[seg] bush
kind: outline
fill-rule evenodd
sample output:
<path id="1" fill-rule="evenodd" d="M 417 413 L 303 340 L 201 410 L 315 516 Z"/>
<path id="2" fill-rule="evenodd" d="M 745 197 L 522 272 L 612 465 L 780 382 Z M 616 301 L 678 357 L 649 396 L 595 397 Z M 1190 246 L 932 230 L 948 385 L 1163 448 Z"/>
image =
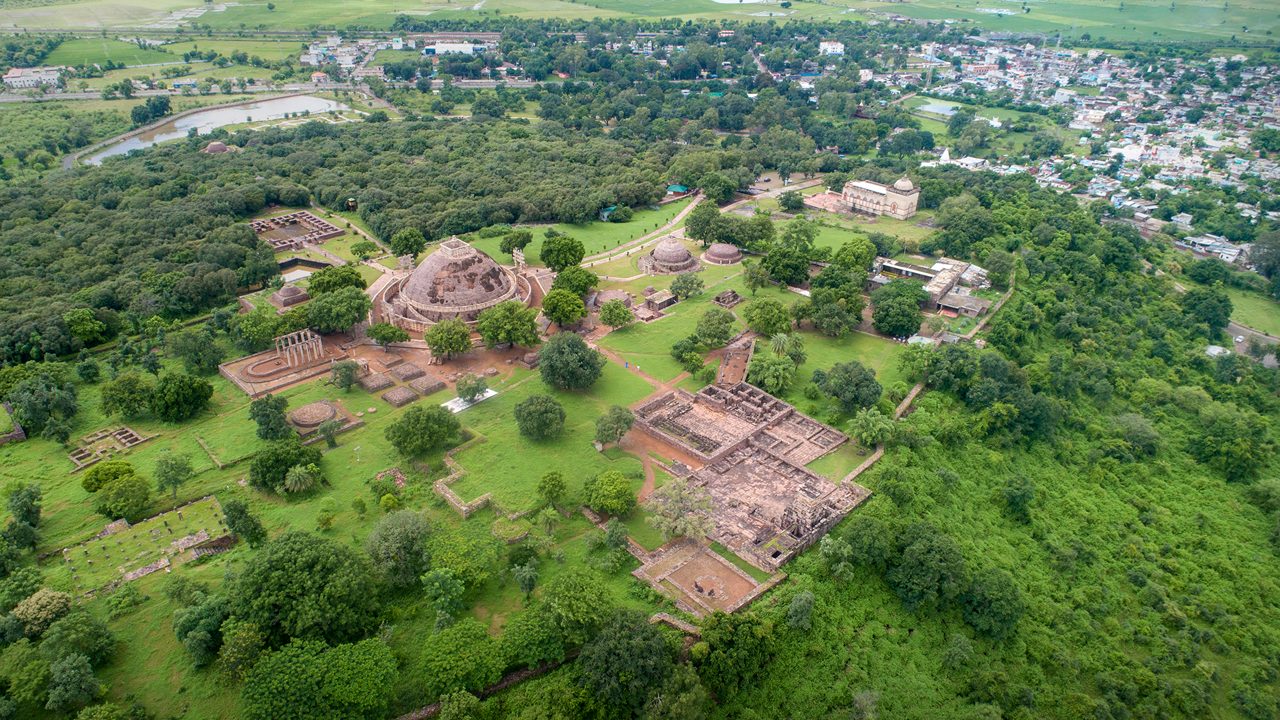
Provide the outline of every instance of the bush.
<path id="1" fill-rule="evenodd" d="M 104 485 L 95 496 L 95 511 L 113 520 L 123 518 L 132 522 L 144 516 L 150 505 L 150 483 L 133 473 L 119 477 Z"/>
<path id="2" fill-rule="evenodd" d="M 541 440 L 557 436 L 563 431 L 566 414 L 562 406 L 553 398 L 547 395 L 533 395 L 517 404 L 514 410 L 514 414 L 520 433 L 525 436 L 537 440 Z"/>

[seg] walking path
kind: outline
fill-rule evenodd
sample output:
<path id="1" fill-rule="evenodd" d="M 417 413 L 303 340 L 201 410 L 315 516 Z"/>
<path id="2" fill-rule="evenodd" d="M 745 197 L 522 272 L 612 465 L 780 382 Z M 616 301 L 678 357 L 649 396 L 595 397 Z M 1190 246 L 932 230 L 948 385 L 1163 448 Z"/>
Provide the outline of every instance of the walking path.
<path id="1" fill-rule="evenodd" d="M 628 256 L 632 250 L 640 249 L 668 235 L 672 229 L 682 222 L 693 209 L 703 201 L 704 197 L 699 193 L 694 198 L 692 202 L 664 225 L 638 238 L 606 251 L 584 258 L 581 267 L 588 268 L 609 262 L 622 257 Z"/>

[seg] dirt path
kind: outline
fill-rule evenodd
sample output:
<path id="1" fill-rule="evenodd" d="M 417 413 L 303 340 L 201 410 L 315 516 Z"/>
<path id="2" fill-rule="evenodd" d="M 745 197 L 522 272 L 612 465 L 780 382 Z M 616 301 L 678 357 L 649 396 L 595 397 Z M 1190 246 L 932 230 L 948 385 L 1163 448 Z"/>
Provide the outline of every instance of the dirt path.
<path id="1" fill-rule="evenodd" d="M 637 497 L 639 503 L 644 503 L 653 492 L 655 488 L 655 476 L 653 468 L 653 460 L 647 455 L 643 455 L 641 459 L 644 475 L 644 481 Z"/>

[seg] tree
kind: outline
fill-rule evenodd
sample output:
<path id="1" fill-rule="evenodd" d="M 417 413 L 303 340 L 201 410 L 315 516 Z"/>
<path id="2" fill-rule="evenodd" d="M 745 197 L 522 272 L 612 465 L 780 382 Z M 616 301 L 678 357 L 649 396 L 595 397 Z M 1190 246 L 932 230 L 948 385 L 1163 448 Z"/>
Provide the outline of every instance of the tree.
<path id="1" fill-rule="evenodd" d="M 318 465 L 313 463 L 293 465 L 286 472 L 283 483 L 283 491 L 292 494 L 300 494 L 310 492 L 326 481 Z"/>
<path id="2" fill-rule="evenodd" d="M 107 483 L 95 494 L 95 511 L 113 520 L 123 518 L 133 522 L 143 517 L 150 506 L 150 487 L 147 481 L 135 474 L 125 474 Z"/>
<path id="3" fill-rule="evenodd" d="M 424 339 L 430 349 L 433 356 L 441 357 L 447 360 L 456 354 L 468 352 L 472 347 L 470 331 L 465 323 L 458 319 L 448 319 L 432 325 L 424 334 Z"/>
<path id="4" fill-rule="evenodd" d="M 310 446 L 304 446 L 296 436 L 272 442 L 253 455 L 250 461 L 248 481 L 253 487 L 281 494 L 285 492 L 284 484 L 287 473 L 293 467 L 319 463 L 322 455 L 320 449 Z"/>
<path id="5" fill-rule="evenodd" d="M 1267 422 L 1255 412 L 1229 403 L 1212 402 L 1199 409 L 1197 433 L 1192 434 L 1187 447 L 1189 453 L 1199 461 L 1220 472 L 1230 481 L 1245 481 L 1253 479 L 1268 460 L 1276 447 L 1267 437 Z"/>
<path id="6" fill-rule="evenodd" d="M 175 373 L 168 373 L 160 377 L 149 400 L 150 411 L 158 418 L 167 422 L 179 422 L 189 419 L 205 409 L 213 393 L 212 385 L 204 379 L 190 375 Z"/>
<path id="7" fill-rule="evenodd" d="M 417 256 L 425 247 L 426 241 L 422 232 L 416 228 L 406 227 L 397 231 L 391 238 L 390 245 L 392 253 L 397 256 Z"/>
<path id="8" fill-rule="evenodd" d="M 750 684 L 762 670 L 773 655 L 775 640 L 772 624 L 749 611 L 730 615 L 717 611 L 704 619 L 701 627 L 702 639 L 691 648 L 691 656 L 698 673 L 707 687 L 721 697 L 732 697 L 741 688 Z"/>
<path id="9" fill-rule="evenodd" d="M 307 289 L 312 298 L 344 288 L 354 288 L 362 291 L 368 286 L 355 265 L 327 266 L 309 276 Z"/>
<path id="10" fill-rule="evenodd" d="M 24 428 L 29 435 L 41 433 L 47 424 L 53 421 L 67 421 L 75 415 L 78 409 L 76 392 L 74 384 L 58 382 L 51 374 L 42 372 L 18 383 L 9 392 L 6 399 L 12 406 L 14 419 Z"/>
<path id="11" fill-rule="evenodd" d="M 578 265 L 585 255 L 585 249 L 581 241 L 566 235 L 556 235 L 545 240 L 540 251 L 540 259 L 544 265 L 556 272 L 560 272 L 569 267 Z"/>
<path id="12" fill-rule="evenodd" d="M 562 499 L 567 489 L 567 485 L 563 476 L 559 471 L 551 471 L 546 473 L 540 478 L 537 489 L 539 496 L 543 498 L 545 502 L 554 507 L 560 499 Z"/>
<path id="13" fill-rule="evenodd" d="M 94 493 L 113 480 L 126 475 L 135 475 L 136 471 L 128 461 L 122 460 L 105 460 L 91 466 L 83 475 L 81 485 L 87 492 Z"/>
<path id="14" fill-rule="evenodd" d="M 912 612 L 921 607 L 936 607 L 959 596 L 964 586 L 965 574 L 964 560 L 954 539 L 926 523 L 915 523 L 904 530 L 899 540 L 899 559 L 886 575 L 886 581 Z"/>
<path id="15" fill-rule="evenodd" d="M 736 318 L 731 312 L 722 308 L 710 308 L 704 312 L 698 321 L 695 332 L 699 342 L 709 348 L 720 348 L 727 344 L 735 333 Z"/>
<path id="16" fill-rule="evenodd" d="M 585 305 L 581 297 L 565 289 L 553 289 L 543 298 L 543 311 L 547 318 L 561 327 L 565 327 L 573 325 L 587 315 Z"/>
<path id="17" fill-rule="evenodd" d="M 344 421 L 337 418 L 333 418 L 323 422 L 316 428 L 317 434 L 325 441 L 327 446 L 331 449 L 337 447 L 337 435 L 342 429 L 344 425 Z"/>
<path id="18" fill-rule="evenodd" d="M 282 396 L 267 394 L 251 402 L 249 409 L 249 416 L 257 424 L 257 436 L 264 440 L 278 440 L 286 438 L 292 435 L 294 431 L 288 424 L 285 411 L 288 404 L 287 399 Z"/>
<path id="19" fill-rule="evenodd" d="M 701 278 L 696 274 L 692 272 L 678 274 L 674 279 L 670 287 L 671 293 L 679 299 L 683 301 L 701 294 L 704 290 L 704 284 Z"/>
<path id="20" fill-rule="evenodd" d="M 222 349 L 214 340 L 212 333 L 206 329 L 183 331 L 169 336 L 167 340 L 167 349 L 172 356 L 181 360 L 187 373 L 195 375 L 207 375 L 215 373 L 224 356 Z"/>
<path id="21" fill-rule="evenodd" d="M 96 318 L 92 310 L 88 308 L 78 308 L 64 313 L 63 320 L 69 332 L 86 347 L 90 347 L 102 342 L 107 329 L 105 324 Z"/>
<path id="22" fill-rule="evenodd" d="M 751 293 L 753 297 L 759 289 L 770 285 L 772 281 L 767 270 L 760 262 L 752 260 L 744 260 L 743 265 L 743 281 L 745 286 Z"/>
<path id="23" fill-rule="evenodd" d="M 785 356 L 798 366 L 806 361 L 807 357 L 802 336 L 797 333 L 780 333 L 773 336 L 769 339 L 770 350 L 777 356 Z"/>
<path id="24" fill-rule="evenodd" d="M 119 375 L 114 379 L 103 384 L 101 390 L 102 394 L 101 405 L 103 413 L 110 416 L 120 416 L 130 419 L 139 417 L 147 411 L 153 390 L 151 381 L 138 372 L 126 372 Z"/>
<path id="25" fill-rule="evenodd" d="M 362 240 L 352 244 L 350 249 L 355 256 L 362 261 L 370 258 L 379 253 L 379 248 L 377 244 L 368 240 Z"/>
<path id="26" fill-rule="evenodd" d="M 515 418 L 521 434 L 532 439 L 541 440 L 557 436 L 564 430 L 565 412 L 561 404 L 549 395 L 535 394 L 516 404 L 514 411 Z"/>
<path id="27" fill-rule="evenodd" d="M 1024 525 L 1030 522 L 1030 507 L 1035 498 L 1036 490 L 1034 483 L 1025 477 L 1020 475 L 1010 478 L 1006 483 L 1002 492 L 1005 502 L 1006 510 L 1010 516 Z"/>
<path id="28" fill-rule="evenodd" d="M 385 643 L 376 638 L 349 644 L 343 644 L 328 648 L 317 642 L 294 642 L 276 652 L 269 653 L 257 661 L 247 675 L 242 696 L 243 715 L 248 720 L 275 720 L 281 718 L 301 720 L 319 720 L 326 718 L 349 720 L 385 716 L 397 674 L 395 657 Z"/>
<path id="29" fill-rule="evenodd" d="M 610 714 L 620 717 L 633 717 L 641 710 L 651 694 L 665 683 L 675 665 L 674 651 L 661 632 L 640 613 L 633 611 L 623 611 L 614 615 L 593 639 L 583 647 L 578 663 L 580 670 L 579 681 Z"/>
<path id="30" fill-rule="evenodd" d="M 372 307 L 372 301 L 364 291 L 358 288 L 347 286 L 316 296 L 304 306 L 308 326 L 317 333 L 323 334 L 346 331 L 366 319 Z"/>
<path id="31" fill-rule="evenodd" d="M 50 663 L 50 672 L 48 698 L 45 708 L 57 712 L 71 712 L 87 705 L 101 694 L 103 688 L 94 675 L 88 658 L 79 654 L 73 654 Z"/>
<path id="32" fill-rule="evenodd" d="M 615 329 L 625 328 L 634 322 L 635 318 L 633 311 L 621 300 L 616 299 L 605 302 L 601 307 L 599 315 L 601 323 Z"/>
<path id="33" fill-rule="evenodd" d="M 11 611 L 12 615 L 22 624 L 23 630 L 28 637 L 34 638 L 39 637 L 58 620 L 71 611 L 71 596 L 67 593 L 45 588 L 41 588 L 17 604 Z"/>
<path id="34" fill-rule="evenodd" d="M 610 407 L 605 414 L 597 418 L 595 438 L 598 443 L 605 445 L 618 442 L 631 428 L 635 419 L 633 413 L 627 408 L 615 405 Z"/>
<path id="35" fill-rule="evenodd" d="M 777 395 L 783 393 L 790 385 L 794 378 L 796 370 L 796 365 L 789 357 L 763 353 L 759 353 L 753 356 L 748 366 L 747 381 L 771 394 Z"/>
<path id="36" fill-rule="evenodd" d="M 584 296 L 599 284 L 599 277 L 594 273 L 577 265 L 572 265 L 557 273 L 551 289 L 563 289 L 580 297 Z"/>
<path id="37" fill-rule="evenodd" d="M 794 190 L 788 190 L 778 197 L 779 206 L 784 212 L 793 213 L 801 211 L 804 206 L 804 198 L 800 193 Z"/>
<path id="38" fill-rule="evenodd" d="M 222 504 L 224 519 L 228 528 L 231 532 L 254 548 L 261 546 L 266 539 L 266 532 L 260 521 L 250 513 L 245 502 L 234 498 Z"/>
<path id="39" fill-rule="evenodd" d="M 106 625 L 85 610 L 77 608 L 52 623 L 45 632 L 39 647 L 41 653 L 50 663 L 76 654 L 85 656 L 93 666 L 100 666 L 109 660 L 114 651 L 117 640 Z"/>
<path id="40" fill-rule="evenodd" d="M 997 568 L 986 568 L 975 573 L 963 597 L 963 615 L 966 622 L 978 632 L 998 640 L 1011 635 L 1025 610 L 1025 604 L 1011 574 Z"/>
<path id="41" fill-rule="evenodd" d="M 709 494 L 704 488 L 691 486 L 685 478 L 674 478 L 653 492 L 648 501 L 651 512 L 648 522 L 667 539 L 683 537 L 700 542 L 715 528 L 712 518 L 712 502 Z"/>
<path id="42" fill-rule="evenodd" d="M 233 619 L 229 619 L 221 625 L 222 644 L 216 662 L 218 670 L 225 679 L 234 682 L 243 681 L 263 653 L 264 639 L 261 632 L 254 624 Z"/>
<path id="43" fill-rule="evenodd" d="M 603 625 L 613 609 L 614 602 L 607 590 L 603 579 L 595 572 L 583 569 L 572 569 L 559 575 L 544 586 L 540 606 L 547 623 L 554 628 L 562 647 L 570 647 L 583 644 Z"/>
<path id="44" fill-rule="evenodd" d="M 455 615 L 464 608 L 463 597 L 466 591 L 466 585 L 453 570 L 447 567 L 438 567 L 423 574 L 421 578 L 424 596 L 431 601 L 437 613 L 437 626 L 440 627 L 452 623 Z"/>
<path id="45" fill-rule="evenodd" d="M 331 371 L 331 381 L 335 386 L 344 391 L 349 390 L 356 382 L 359 365 L 353 361 L 345 360 L 334 364 Z"/>
<path id="46" fill-rule="evenodd" d="M 791 317 L 786 308 L 781 302 L 771 299 L 752 300 L 745 309 L 744 314 L 748 327 L 759 334 L 769 336 L 785 332 L 791 328 Z"/>
<path id="47" fill-rule="evenodd" d="M 539 369 L 542 380 L 551 387 L 563 390 L 585 390 L 595 383 L 601 374 L 606 360 L 600 353 L 588 347 L 585 341 L 576 334 L 561 332 L 551 337 L 545 344 L 540 353 L 539 362 Z"/>
<path id="48" fill-rule="evenodd" d="M 189 456 L 185 454 L 176 454 L 171 451 L 165 451 L 158 457 L 155 465 L 154 474 L 159 491 L 162 492 L 168 489 L 172 492 L 172 496 L 176 501 L 178 488 L 195 475 Z"/>
<path id="49" fill-rule="evenodd" d="M 793 629 L 808 631 L 811 626 L 811 616 L 815 601 L 815 596 L 811 591 L 803 590 L 794 595 L 788 607 L 787 616 L 787 625 Z"/>
<path id="50" fill-rule="evenodd" d="M 488 389 L 487 383 L 485 379 L 479 376 L 472 374 L 467 374 L 457 380 L 455 387 L 458 397 L 469 403 L 473 402 L 478 398 L 485 394 Z"/>
<path id="51" fill-rule="evenodd" d="M 229 613 L 226 599 L 218 595 L 202 595 L 192 604 L 177 610 L 174 614 L 173 626 L 176 636 L 193 660 L 196 667 L 203 667 L 213 662 L 222 643 L 221 628 Z"/>
<path id="52" fill-rule="evenodd" d="M 527 600 L 535 588 L 538 578 L 538 573 L 535 562 L 531 561 L 525 564 L 515 566 L 512 570 L 512 575 L 525 598 Z"/>
<path id="53" fill-rule="evenodd" d="M 530 347 L 538 343 L 538 334 L 536 322 L 537 312 L 536 308 L 528 308 L 518 301 L 510 300 L 499 304 L 480 313 L 477 318 L 476 330 L 489 348 L 493 348 L 499 345 L 508 344 L 524 347 Z"/>
<path id="54" fill-rule="evenodd" d="M 874 372 L 855 360 L 844 363 L 837 363 L 828 371 L 819 370 L 814 372 L 813 381 L 823 392 L 837 399 L 843 411 L 852 412 L 873 406 L 881 398 L 882 386 L 876 381 Z"/>
<path id="55" fill-rule="evenodd" d="M 670 678 L 651 694 L 642 717 L 648 720 L 702 720 L 707 717 L 710 699 L 697 674 L 690 665 L 681 663 L 676 665 Z"/>
<path id="56" fill-rule="evenodd" d="M 411 407 L 398 419 L 387 427 L 384 434 L 387 440 L 405 457 L 414 457 L 440 447 L 453 444 L 457 442 L 461 428 L 459 421 L 453 414 L 441 406 L 434 405 L 429 407 L 419 406 Z"/>
<path id="57" fill-rule="evenodd" d="M 514 230 L 504 235 L 500 243 L 500 251 L 508 255 L 513 255 L 516 249 L 522 250 L 529 245 L 533 238 L 532 233 L 528 230 L 520 229 L 522 230 Z"/>
<path id="58" fill-rule="evenodd" d="M 11 514 L 14 521 L 28 525 L 34 528 L 39 526 L 41 517 L 41 511 L 42 491 L 39 485 L 32 483 L 26 483 L 15 486 L 11 485 L 7 490 L 8 494 L 6 505 Z"/>
<path id="59" fill-rule="evenodd" d="M 1181 301 L 1184 311 L 1192 320 L 1204 323 L 1209 326 L 1211 336 L 1216 335 L 1225 329 L 1230 320 L 1233 309 L 1232 302 L 1224 289 L 1220 285 L 1209 288 L 1193 288 L 1183 295 Z"/>
<path id="60" fill-rule="evenodd" d="M 495 641 L 488 633 L 485 627 L 474 619 L 466 618 L 425 638 L 422 647 L 422 676 L 425 680 L 425 690 L 429 698 L 438 698 L 446 694 L 461 691 L 477 692 L 497 682 L 501 677 L 503 663 Z"/>
<path id="61" fill-rule="evenodd" d="M 416 586 L 421 576 L 428 569 L 430 558 L 427 543 L 432 531 L 430 523 L 415 511 L 401 510 L 382 516 L 365 542 L 365 549 L 371 560 L 374 569 L 391 587 L 404 588 Z"/>
<path id="62" fill-rule="evenodd" d="M 874 447 L 888 441 L 894 435 L 895 427 L 893 419 L 884 415 L 873 406 L 857 411 L 849 423 L 849 433 L 865 446 Z"/>
<path id="63" fill-rule="evenodd" d="M 410 336 L 408 332 L 394 325 L 384 322 L 371 324 L 366 331 L 367 336 L 377 344 L 385 351 L 390 344 L 405 342 L 409 340 Z"/>
<path id="64" fill-rule="evenodd" d="M 876 330 L 891 337 L 907 337 L 916 333 L 919 329 L 923 316 L 919 306 L 929 298 L 918 282 L 903 280 L 894 280 L 872 293 L 873 312 L 872 323 Z"/>
<path id="65" fill-rule="evenodd" d="M 584 486 L 585 504 L 597 512 L 620 517 L 628 515 L 636 505 L 636 497 L 629 480 L 620 472 L 615 470 L 601 473 L 587 480 Z"/>
<path id="66" fill-rule="evenodd" d="M 268 543 L 248 560 L 242 573 L 232 584 L 229 599 L 232 616 L 253 623 L 263 632 L 269 646 L 278 647 L 293 639 L 317 639 L 332 643 L 344 642 L 362 637 L 375 627 L 379 613 L 376 581 L 368 560 L 341 544 L 303 532 L 291 531 Z"/>

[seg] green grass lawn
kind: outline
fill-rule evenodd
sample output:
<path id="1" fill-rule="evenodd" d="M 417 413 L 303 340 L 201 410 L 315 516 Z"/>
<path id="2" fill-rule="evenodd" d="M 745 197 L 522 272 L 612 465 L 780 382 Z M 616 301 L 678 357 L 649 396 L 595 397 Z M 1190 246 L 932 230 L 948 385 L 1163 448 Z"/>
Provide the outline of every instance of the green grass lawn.
<path id="1" fill-rule="evenodd" d="M 712 542 L 709 547 L 712 550 L 759 582 L 764 582 L 770 578 L 771 574 L 757 568 L 718 542 Z"/>
<path id="2" fill-rule="evenodd" d="M 845 443 L 835 450 L 809 464 L 808 469 L 834 482 L 839 482 L 850 472 L 862 464 L 871 453 L 853 440 Z"/>
<path id="3" fill-rule="evenodd" d="M 1228 286 L 1227 293 L 1231 300 L 1233 308 L 1231 319 L 1239 323 L 1274 336 L 1280 336 L 1280 303 L 1260 293 L 1247 291 Z"/>
<path id="4" fill-rule="evenodd" d="M 251 58 L 255 56 L 268 61 L 278 61 L 299 55 L 302 51 L 302 42 L 292 41 L 202 38 L 194 41 L 178 42 L 162 46 L 180 59 L 184 53 L 196 50 L 203 52 L 212 50 L 229 57 L 236 52 L 244 52 Z"/>
<path id="5" fill-rule="evenodd" d="M 632 220 L 624 223 L 615 223 L 595 221 L 584 224 L 569 224 L 561 223 L 550 226 L 554 230 L 574 237 L 582 242 L 588 256 L 612 249 L 653 231 L 667 223 L 688 204 L 689 200 L 683 200 L 653 209 L 644 208 L 636 210 Z M 530 265 L 541 267 L 540 252 L 545 239 L 546 226 L 533 226 L 528 228 L 533 234 L 533 240 L 525 249 L 526 259 Z M 472 244 L 496 259 L 509 261 L 509 257 L 499 251 L 501 236 L 472 240 Z"/>
<path id="6" fill-rule="evenodd" d="M 465 426 L 485 439 L 456 454 L 455 459 L 467 472 L 452 488 L 466 501 L 488 492 L 504 511 L 522 511 L 538 505 L 537 482 L 550 469 L 563 469 L 569 488 L 569 498 L 579 498 L 583 481 L 605 470 L 619 470 L 629 474 L 640 473 L 639 461 L 613 448 L 601 454 L 592 447 L 595 419 L 611 405 L 629 406 L 649 394 L 652 390 L 644 380 L 610 362 L 597 382 L 587 393 L 553 391 L 534 373 L 518 370 L 514 379 L 497 395 L 462 412 L 459 417 Z M 550 394 L 564 406 L 567 417 L 564 432 L 556 438 L 538 441 L 524 437 L 517 430 L 513 415 L 514 407 L 521 401 L 535 394 Z"/>
<path id="7" fill-rule="evenodd" d="M 181 62 L 181 55 L 150 48 L 141 48 L 134 44 L 106 38 L 75 38 L 64 42 L 46 58 L 45 64 L 74 66 L 90 64 L 103 64 L 110 60 L 130 66 L 159 63 L 172 63 Z"/>

